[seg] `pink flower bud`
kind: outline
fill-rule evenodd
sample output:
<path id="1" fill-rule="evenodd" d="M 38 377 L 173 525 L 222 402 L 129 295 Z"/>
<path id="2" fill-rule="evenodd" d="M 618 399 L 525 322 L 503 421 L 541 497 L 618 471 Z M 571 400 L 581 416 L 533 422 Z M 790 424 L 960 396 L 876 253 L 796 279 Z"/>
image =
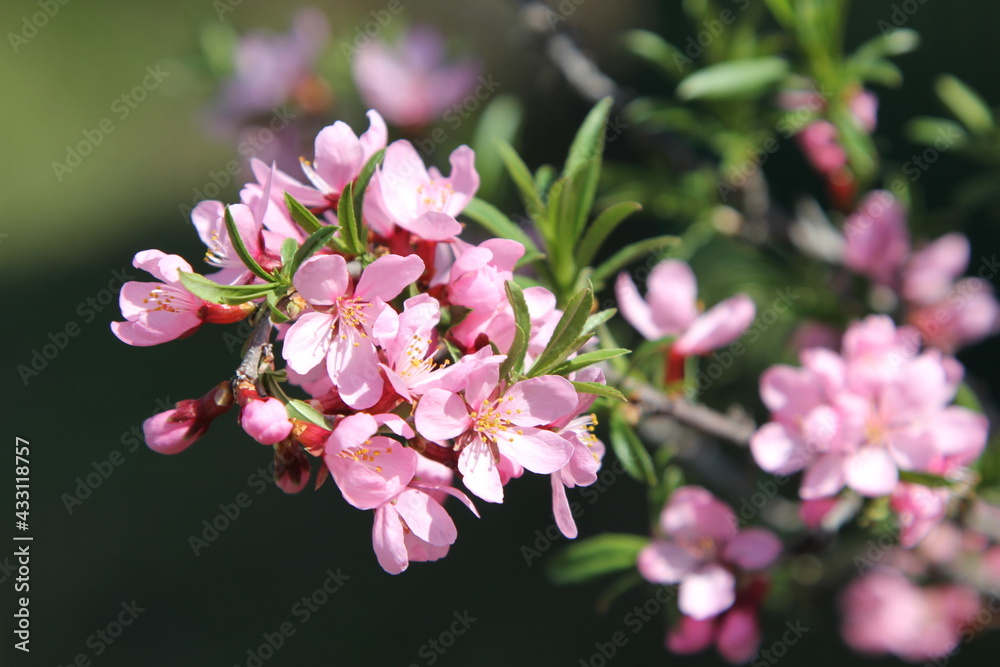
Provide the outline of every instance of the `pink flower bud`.
<path id="1" fill-rule="evenodd" d="M 188 399 L 177 402 L 175 408 L 158 414 L 146 420 L 143 425 L 144 436 L 147 444 L 153 450 L 163 454 L 176 454 L 186 449 L 205 433 L 213 420 L 228 410 L 234 403 L 231 385 L 228 380 L 218 385 L 200 399 Z"/>
<path id="2" fill-rule="evenodd" d="M 249 435 L 262 444 L 271 445 L 278 443 L 288 437 L 292 430 L 292 424 L 289 420 L 283 403 L 278 399 L 271 397 L 253 400 L 243 407 L 240 416 L 240 422 L 242 427 Z"/>

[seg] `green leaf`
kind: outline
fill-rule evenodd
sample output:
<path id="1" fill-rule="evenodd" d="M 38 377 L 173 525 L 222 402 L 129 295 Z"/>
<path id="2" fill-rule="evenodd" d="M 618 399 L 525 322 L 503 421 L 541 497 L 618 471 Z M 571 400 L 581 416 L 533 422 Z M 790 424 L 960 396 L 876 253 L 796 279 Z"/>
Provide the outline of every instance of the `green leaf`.
<path id="1" fill-rule="evenodd" d="M 763 0 L 778 23 L 787 29 L 792 30 L 796 24 L 796 14 L 792 4 L 792 0 Z"/>
<path id="2" fill-rule="evenodd" d="M 723 62 L 700 69 L 687 77 L 678 85 L 676 93 L 682 100 L 748 98 L 757 96 L 783 80 L 789 71 L 789 64 L 785 59 L 775 56 L 763 57 Z"/>
<path id="3" fill-rule="evenodd" d="M 608 385 L 591 382 L 587 382 L 571 381 L 578 393 L 585 393 L 604 397 L 623 402 L 627 402 L 628 399 L 618 390 Z"/>
<path id="4" fill-rule="evenodd" d="M 351 254 L 360 255 L 365 252 L 367 244 L 367 237 L 359 220 L 356 216 L 353 201 L 353 185 L 349 183 L 344 187 L 338 207 L 338 221 L 346 246 Z"/>
<path id="5" fill-rule="evenodd" d="M 290 265 L 295 254 L 299 248 L 299 244 L 292 238 L 286 238 L 282 243 L 280 250 L 280 254 L 283 268 Z"/>
<path id="6" fill-rule="evenodd" d="M 338 228 L 339 227 L 330 225 L 321 228 L 309 236 L 297 250 L 291 262 L 291 271 L 289 274 L 289 278 L 293 277 L 298 268 L 317 251 L 324 246 L 332 239 Z"/>
<path id="7" fill-rule="evenodd" d="M 993 115 L 990 109 L 983 99 L 972 88 L 955 77 L 946 75 L 939 78 L 935 86 L 935 90 L 938 96 L 954 115 L 973 133 L 987 133 L 994 127 Z"/>
<path id="8" fill-rule="evenodd" d="M 612 348 L 591 351 L 579 355 L 569 360 L 552 370 L 551 374 L 560 375 L 565 375 L 603 360 L 621 356 L 629 353 L 629 350 L 621 348 Z"/>
<path id="9" fill-rule="evenodd" d="M 541 211 L 544 207 L 537 191 L 530 171 L 513 147 L 505 141 L 498 140 L 496 144 L 498 152 L 519 192 L 527 210 L 533 215 Z"/>
<path id="10" fill-rule="evenodd" d="M 624 267 L 642 257 L 667 246 L 679 243 L 680 239 L 675 236 L 660 236 L 631 244 L 621 249 L 594 270 L 591 278 L 598 290 L 612 276 Z"/>
<path id="11" fill-rule="evenodd" d="M 309 422 L 326 429 L 330 429 L 330 425 L 323 414 L 307 403 L 297 399 L 292 399 L 285 404 L 286 412 L 290 418 L 297 419 Z"/>
<path id="12" fill-rule="evenodd" d="M 610 207 L 601 213 L 589 227 L 576 251 L 576 264 L 581 267 L 590 265 L 602 245 L 610 234 L 630 215 L 642 209 L 641 205 L 636 202 L 621 202 Z"/>
<path id="13" fill-rule="evenodd" d="M 887 56 L 896 56 L 905 54 L 914 50 L 919 46 L 920 38 L 916 31 L 904 28 L 894 30 L 886 34 L 875 37 L 862 44 L 854 53 L 851 60 L 859 62 L 874 61 L 879 60 Z"/>
<path id="14" fill-rule="evenodd" d="M 367 187 L 377 168 L 383 159 L 386 149 L 384 148 L 376 152 L 367 162 L 358 176 L 354 183 L 353 190 L 353 206 L 355 212 L 363 211 L 363 202 Z"/>
<path id="15" fill-rule="evenodd" d="M 537 256 L 542 256 L 533 240 L 517 225 L 510 220 L 505 214 L 491 204 L 475 197 L 466 207 L 462 213 L 490 232 L 499 237 L 517 241 L 524 245 L 527 252 Z"/>
<path id="16" fill-rule="evenodd" d="M 984 412 L 982 404 L 972 389 L 966 382 L 961 382 L 955 397 L 954 404 L 980 414 Z"/>
<path id="17" fill-rule="evenodd" d="M 557 555 L 550 561 L 548 570 L 550 578 L 555 584 L 568 584 L 585 582 L 613 572 L 634 568 L 638 554 L 650 542 L 650 538 L 636 535 L 607 533 L 575 543 Z"/>
<path id="18" fill-rule="evenodd" d="M 179 274 L 182 285 L 193 294 L 209 302 L 226 305 L 238 305 L 265 296 L 280 286 L 272 282 L 261 285 L 239 285 L 233 286 L 221 285 L 199 274 L 180 271 Z"/>
<path id="19" fill-rule="evenodd" d="M 655 65 L 672 78 L 678 78 L 683 72 L 678 63 L 687 63 L 691 60 L 674 46 L 655 33 L 647 30 L 632 30 L 625 33 L 624 37 L 626 49 L 635 55 Z"/>
<path id="20" fill-rule="evenodd" d="M 955 142 L 951 145 L 963 146 L 969 142 L 969 135 L 961 125 L 951 120 L 941 118 L 920 116 L 910 119 L 905 128 L 905 133 L 908 139 L 916 143 L 931 146 L 945 138 L 950 142 Z"/>
<path id="21" fill-rule="evenodd" d="M 953 482 L 943 477 L 928 473 L 900 470 L 899 475 L 899 480 L 910 483 L 917 484 L 933 488 L 953 486 Z"/>
<path id="22" fill-rule="evenodd" d="M 593 290 L 589 288 L 576 293 L 567 305 L 546 347 L 536 360 L 527 377 L 533 377 L 546 374 L 549 370 L 561 364 L 567 356 L 578 349 L 572 346 L 579 337 L 589 317 L 593 302 Z"/>
<path id="23" fill-rule="evenodd" d="M 611 97 L 605 97 L 593 107 L 578 130 L 570 147 L 567 159 L 564 168 L 563 175 L 569 176 L 586 169 L 589 162 L 602 155 L 604 146 L 604 133 L 608 117 L 613 101 Z"/>
<path id="24" fill-rule="evenodd" d="M 531 328 L 530 313 L 521 288 L 513 281 L 506 281 L 505 288 L 508 300 L 514 312 L 515 322 L 515 334 L 514 339 L 499 372 L 501 380 L 509 380 L 512 373 L 520 373 L 523 368 L 524 358 L 527 351 Z"/>
<path id="25" fill-rule="evenodd" d="M 628 474 L 638 481 L 649 486 L 654 486 L 657 482 L 656 475 L 650 454 L 643 444 L 633 428 L 621 414 L 620 410 L 615 410 L 610 416 L 610 444 Z"/>
<path id="26" fill-rule="evenodd" d="M 309 234 L 314 233 L 326 225 L 320 222 L 312 212 L 286 192 L 284 194 L 287 210 L 295 222 Z"/>
<path id="27" fill-rule="evenodd" d="M 277 291 L 272 291 L 267 293 L 266 297 L 266 301 L 269 307 L 271 321 L 278 324 L 286 322 L 290 319 L 279 307 L 279 303 L 282 298 Z"/>
<path id="28" fill-rule="evenodd" d="M 491 200 L 496 200 L 503 179 L 504 165 L 497 148 L 497 138 L 510 143 L 514 142 L 522 123 L 523 115 L 523 106 L 514 94 L 502 94 L 489 101 L 479 116 L 470 146 L 475 150 L 476 169 L 480 177 L 480 195 Z"/>
<path id="29" fill-rule="evenodd" d="M 250 254 L 246 247 L 233 218 L 229 207 L 225 207 L 225 222 L 231 243 L 240 259 L 249 270 L 262 279 L 266 281 L 273 281 L 273 276 L 264 270 Z"/>

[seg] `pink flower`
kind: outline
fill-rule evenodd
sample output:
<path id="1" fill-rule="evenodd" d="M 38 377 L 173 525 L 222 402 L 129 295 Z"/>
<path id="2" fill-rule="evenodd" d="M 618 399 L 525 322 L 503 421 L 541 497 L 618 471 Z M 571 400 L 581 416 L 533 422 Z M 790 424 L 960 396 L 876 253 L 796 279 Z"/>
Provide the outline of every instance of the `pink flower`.
<path id="1" fill-rule="evenodd" d="M 950 496 L 949 490 L 944 487 L 931 488 L 918 484 L 900 483 L 890 497 L 890 507 L 898 514 L 901 530 L 900 545 L 906 548 L 912 547 L 919 542 L 945 517 Z"/>
<path id="2" fill-rule="evenodd" d="M 369 106 L 379 109 L 391 123 L 405 127 L 421 127 L 434 122 L 448 109 L 464 98 L 471 90 L 479 70 L 478 65 L 469 59 L 452 65 L 445 62 L 443 38 L 435 31 L 421 26 L 409 30 L 394 48 L 379 39 L 374 39 L 355 53 L 352 68 L 355 82 L 362 97 Z"/>
<path id="3" fill-rule="evenodd" d="M 960 233 L 951 233 L 937 239 L 919 251 L 912 255 L 903 272 L 901 295 L 908 302 L 920 305 L 932 304 L 945 298 L 957 279 L 963 275 L 968 264 L 970 252 L 968 239 Z"/>
<path id="4" fill-rule="evenodd" d="M 560 531 L 568 538 L 573 539 L 578 534 L 576 525 L 566 492 L 567 488 L 592 485 L 595 481 L 605 452 L 605 446 L 593 433 L 597 420 L 594 414 L 581 415 L 589 409 L 597 397 L 592 394 L 579 394 L 576 406 L 565 415 L 551 424 L 552 428 L 572 445 L 573 451 L 571 458 L 564 467 L 551 475 L 553 513 Z M 576 373 L 575 381 L 605 383 L 603 371 L 593 366 L 582 369 Z"/>
<path id="5" fill-rule="evenodd" d="M 451 267 L 446 292 L 448 303 L 473 309 L 462 321 L 451 330 L 451 335 L 468 349 L 473 350 L 482 345 L 481 336 L 496 343 L 499 349 L 507 350 L 514 336 L 514 318 L 512 309 L 506 298 L 505 282 L 513 279 L 513 270 L 524 252 L 524 246 L 515 241 L 497 238 L 488 240 L 476 247 L 458 242 L 459 253 Z"/>
<path id="6" fill-rule="evenodd" d="M 395 433 L 406 438 L 413 438 L 413 431 L 403 420 L 394 415 L 371 415 L 364 413 L 357 413 L 344 418 L 335 427 L 326 445 L 324 460 L 345 499 L 352 505 L 360 509 L 373 509 L 393 499 L 409 484 L 416 471 L 418 455 L 414 450 L 385 435 L 377 435 L 380 426 L 386 425 Z"/>
<path id="7" fill-rule="evenodd" d="M 888 191 L 878 190 L 870 193 L 864 198 L 856 211 L 844 222 L 844 235 L 845 239 L 844 264 L 853 271 L 865 275 L 877 284 L 891 286 L 896 284 L 899 272 L 909 255 L 910 243 L 904 206 Z"/>
<path id="8" fill-rule="evenodd" d="M 669 651 L 680 654 L 689 654 L 701 651 L 715 643 L 719 654 L 731 664 L 747 663 L 754 655 L 760 644 L 761 633 L 758 618 L 761 600 L 766 592 L 764 582 L 755 580 L 746 588 L 738 592 L 735 601 L 731 607 L 715 617 L 699 620 L 683 614 L 678 625 L 669 631 L 666 640 L 666 646 Z"/>
<path id="9" fill-rule="evenodd" d="M 373 326 L 374 337 L 384 352 L 387 363 L 379 364 L 395 392 L 405 400 L 410 401 L 421 395 L 440 378 L 442 366 L 434 361 L 434 356 L 439 350 L 436 328 L 440 320 L 441 304 L 428 294 L 421 294 L 404 302 L 404 311 L 400 314 L 389 308 L 384 309 Z"/>
<path id="10" fill-rule="evenodd" d="M 157 414 L 143 422 L 144 437 L 147 444 L 152 450 L 164 454 L 175 454 L 185 450 L 206 432 L 213 420 L 228 410 L 234 404 L 234 400 L 231 383 L 225 380 L 199 399 L 186 399 L 176 403 L 175 408 Z"/>
<path id="11" fill-rule="evenodd" d="M 921 332 L 927 345 L 936 347 L 947 353 L 952 353 L 959 349 L 1000 332 L 1000 306 L 989 283 L 978 278 L 966 278 L 953 284 L 945 296 L 938 302 L 915 308 L 908 313 L 907 320 Z"/>
<path id="12" fill-rule="evenodd" d="M 817 120 L 806 126 L 796 137 L 805 155 L 816 171 L 825 176 L 829 176 L 837 172 L 847 164 L 847 156 L 845 151 L 838 141 L 839 133 L 833 124 L 825 120 Z"/>
<path id="13" fill-rule="evenodd" d="M 658 264 L 649 275 L 647 298 L 643 300 L 630 276 L 621 272 L 616 283 L 616 294 L 622 314 L 647 340 L 655 340 L 668 336 L 678 336 L 672 347 L 673 352 L 682 356 L 702 355 L 731 343 L 745 331 L 755 317 L 755 306 L 748 296 L 740 294 L 725 300 L 699 316 L 697 300 L 697 287 L 694 274 L 686 263 L 676 260 L 667 260 Z"/>
<path id="14" fill-rule="evenodd" d="M 638 570 L 648 581 L 661 584 L 680 583 L 679 606 L 682 613 L 699 621 L 714 617 L 731 607 L 735 599 L 736 571 L 758 571 L 769 566 L 779 555 L 782 545 L 769 530 L 754 528 L 738 531 L 737 521 L 731 509 L 702 487 L 686 486 L 677 490 L 661 513 L 660 527 L 665 539 L 655 540 L 641 551 L 638 558 Z"/>
<path id="15" fill-rule="evenodd" d="M 337 254 L 311 258 L 303 263 L 292 279 L 296 289 L 314 310 L 301 315 L 286 333 L 282 354 L 291 369 L 300 374 L 307 374 L 324 361 L 330 378 L 347 404 L 355 409 L 364 409 L 375 404 L 382 394 L 383 381 L 379 371 L 377 351 L 371 339 L 373 325 L 386 301 L 391 300 L 423 273 L 424 266 L 419 257 L 388 255 L 379 258 L 366 268 L 353 289 L 344 258 Z"/>
<path id="16" fill-rule="evenodd" d="M 452 520 L 443 507 L 444 498 L 448 495 L 454 496 L 462 502 L 478 517 L 477 510 L 465 494 L 450 486 L 452 473 L 446 466 L 418 456 L 417 470 L 410 485 L 396 496 L 376 509 L 373 530 L 373 545 L 380 565 L 390 574 L 397 574 L 407 569 L 410 561 L 424 562 L 437 560 L 445 556 L 457 537 L 457 530 Z"/>
<path id="17" fill-rule="evenodd" d="M 147 250 L 136 253 L 133 263 L 134 267 L 147 271 L 163 282 L 157 283 L 130 281 L 123 285 L 120 296 L 120 307 L 126 322 L 111 322 L 111 329 L 118 338 L 129 345 L 150 346 L 191 335 L 203 322 L 230 323 L 242 320 L 253 311 L 254 305 L 227 306 L 207 302 L 191 293 L 180 283 L 179 271 L 192 272 L 190 265 L 178 255 L 168 255 L 158 250 Z"/>
<path id="18" fill-rule="evenodd" d="M 485 359 L 466 379 L 464 392 L 457 393 L 441 388 L 430 389 L 419 401 L 414 415 L 417 432 L 429 440 L 442 444 L 453 438 L 459 454 L 458 468 L 469 491 L 488 502 L 502 502 L 501 456 L 515 464 L 538 474 L 550 474 L 566 465 L 572 454 L 572 447 L 567 440 L 550 431 L 539 428 L 563 416 L 577 404 L 577 395 L 572 383 L 559 376 L 534 377 L 505 387 L 499 384 L 499 368 L 503 356 Z"/>
<path id="19" fill-rule="evenodd" d="M 929 660 L 947 655 L 957 647 L 967 624 L 972 621 L 980 606 L 979 596 L 974 589 L 957 585 L 917 587 L 901 574 L 890 569 L 876 569 L 855 580 L 846 588 L 841 597 L 843 617 L 841 631 L 845 641 L 855 650 L 869 654 L 892 654 L 913 662 Z"/>
<path id="20" fill-rule="evenodd" d="M 772 421 L 761 427 L 751 438 L 751 451 L 758 465 L 768 472 L 786 474 L 806 468 L 799 495 L 805 500 L 836 495 L 845 484 L 864 496 L 889 495 L 897 485 L 899 469 L 940 474 L 976 459 L 985 445 L 988 423 L 983 416 L 950 404 L 957 390 L 962 367 L 933 349 L 919 354 L 912 330 L 896 328 L 887 316 L 873 316 L 851 326 L 845 334 L 843 357 L 825 349 L 812 349 L 801 352 L 802 369 L 779 365 L 768 369 L 761 378 L 761 397 L 772 413 Z"/>
<path id="21" fill-rule="evenodd" d="M 389 237 L 397 226 L 425 240 L 444 241 L 451 239 L 461 232 L 462 227 L 455 219 L 471 201 L 479 187 L 479 177 L 474 165 L 474 152 L 467 146 L 461 146 L 453 151 L 450 157 L 451 171 L 447 179 L 434 167 L 426 168 L 421 157 L 410 142 L 399 139 L 386 149 L 385 157 L 372 180 L 364 201 L 364 217 L 379 236 Z"/>
<path id="22" fill-rule="evenodd" d="M 325 15 L 316 8 L 302 8 L 295 14 L 290 34 L 274 34 L 267 31 L 250 32 L 240 39 L 236 46 L 233 75 L 223 85 L 220 111 L 224 117 L 231 117 L 235 120 L 262 113 L 267 113 L 287 102 L 299 88 L 312 77 L 317 59 L 328 41 L 329 28 Z"/>
<path id="23" fill-rule="evenodd" d="M 292 430 L 292 424 L 289 420 L 284 404 L 278 399 L 271 397 L 251 400 L 242 407 L 240 414 L 240 424 L 247 433 L 261 444 L 270 445 L 276 444 L 288 437 Z"/>

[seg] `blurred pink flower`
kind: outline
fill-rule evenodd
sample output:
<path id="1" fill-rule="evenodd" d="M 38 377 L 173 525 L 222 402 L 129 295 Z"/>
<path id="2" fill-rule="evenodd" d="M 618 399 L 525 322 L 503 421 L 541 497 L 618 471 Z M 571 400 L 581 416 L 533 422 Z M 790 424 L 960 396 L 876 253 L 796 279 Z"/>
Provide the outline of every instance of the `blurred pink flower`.
<path id="1" fill-rule="evenodd" d="M 731 343 L 743 333 L 755 318 L 755 306 L 747 295 L 741 294 L 728 298 L 702 314 L 698 310 L 696 278 L 685 261 L 667 260 L 656 265 L 650 273 L 647 283 L 648 291 L 645 300 L 641 297 L 635 284 L 627 272 L 619 274 L 616 284 L 616 294 L 622 316 L 648 340 L 656 340 L 668 336 L 677 336 L 670 351 L 682 356 L 702 355 Z"/>
<path id="2" fill-rule="evenodd" d="M 356 52 L 352 64 L 352 73 L 361 96 L 369 106 L 379 110 L 388 121 L 398 126 L 419 128 L 435 122 L 444 112 L 458 103 L 470 93 L 480 70 L 479 65 L 469 58 L 453 64 L 445 61 L 445 41 L 437 31 L 426 27 L 414 27 L 409 30 L 396 45 L 390 45 L 381 39 L 375 38 Z"/>
<path id="3" fill-rule="evenodd" d="M 844 591 L 841 597 L 841 605 L 843 616 L 841 631 L 846 642 L 855 650 L 869 654 L 893 654 L 906 660 L 917 662 L 945 656 L 956 648 L 967 624 L 972 621 L 980 606 L 979 596 L 973 588 L 957 585 L 918 587 L 897 571 L 888 569 L 876 569 L 854 580 Z"/>
<path id="4" fill-rule="evenodd" d="M 910 253 L 909 236 L 906 219 L 906 211 L 902 203 L 888 191 L 878 190 L 870 193 L 863 199 L 858 208 L 844 223 L 844 235 L 845 239 L 844 264 L 855 272 L 868 276 L 875 283 L 892 287 L 897 284 L 899 272 Z"/>
<path id="5" fill-rule="evenodd" d="M 782 544 L 772 532 L 761 528 L 737 529 L 738 523 L 731 509 L 705 489 L 695 486 L 687 486 L 676 490 L 660 515 L 660 528 L 665 539 L 654 540 L 639 553 L 637 566 L 643 577 L 654 583 L 665 584 L 680 583 L 678 606 L 681 612 L 699 621 L 711 618 L 730 608 L 736 599 L 736 572 L 761 570 L 769 566 L 780 554 Z"/>

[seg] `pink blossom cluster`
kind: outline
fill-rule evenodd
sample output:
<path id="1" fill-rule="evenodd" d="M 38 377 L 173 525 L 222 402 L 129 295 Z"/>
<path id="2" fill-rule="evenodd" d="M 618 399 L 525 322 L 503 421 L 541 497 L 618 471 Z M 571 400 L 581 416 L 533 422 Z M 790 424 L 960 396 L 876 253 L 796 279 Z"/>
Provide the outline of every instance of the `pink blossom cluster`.
<path id="1" fill-rule="evenodd" d="M 127 344 L 152 345 L 190 335 L 205 322 L 232 322 L 252 314 L 268 342 L 273 328 L 281 341 L 280 355 L 271 354 L 270 342 L 259 347 L 259 367 L 242 365 L 233 383 L 223 383 L 199 401 L 185 401 L 143 424 L 148 446 L 171 455 L 187 448 L 230 406 L 239 405 L 239 423 L 252 438 L 275 449 L 278 485 L 292 493 L 308 485 L 311 458 L 321 459 L 316 486 L 331 477 L 349 505 L 374 512 L 373 544 L 380 564 L 390 573 L 403 572 L 411 561 L 435 561 L 446 554 L 458 532 L 443 503 L 451 495 L 476 512 L 471 500 L 451 484 L 457 475 L 471 494 L 487 502 L 502 503 L 506 484 L 526 471 L 551 476 L 556 523 L 568 537 L 577 535 L 565 488 L 594 483 L 605 449 L 593 434 L 594 416 L 586 416 L 596 395 L 580 392 L 574 382 L 604 385 L 603 373 L 595 367 L 575 367 L 569 376 L 527 370 L 545 350 L 562 316 L 553 294 L 543 287 L 516 288 L 527 310 L 520 321 L 511 300 L 513 271 L 526 249 L 515 241 L 495 238 L 474 246 L 458 238 L 464 226 L 455 219 L 472 199 L 479 185 L 472 149 L 463 146 L 452 152 L 449 176 L 427 167 L 408 140 L 387 144 L 386 126 L 378 112 L 369 111 L 370 127 L 361 137 L 339 120 L 316 136 L 314 161 L 302 161 L 303 180 L 255 160 L 252 167 L 256 180 L 245 185 L 238 204 L 204 201 L 191 214 L 206 249 L 205 262 L 218 270 L 205 278 L 191 276 L 191 267 L 179 257 L 152 250 L 136 254 L 135 265 L 152 273 L 160 282 L 126 284 L 120 296 L 124 321 L 112 324 L 113 332 Z M 360 250 L 350 252 L 341 208 L 359 203 L 351 192 L 384 148 L 384 158 L 363 190 L 363 204 L 355 211 L 368 231 Z M 239 305 L 216 304 L 189 291 L 193 279 L 227 295 L 248 295 Z M 297 266 L 293 256 L 338 222 L 342 226 Z M 525 359 L 523 373 L 516 358 L 507 359 L 521 330 L 527 335 L 519 354 Z M 286 381 L 300 388 L 301 399 L 290 398 L 281 387 Z M 320 229 L 303 228 L 303 215 Z M 286 367 L 275 369 L 276 356 Z"/>
<path id="2" fill-rule="evenodd" d="M 865 197 L 856 211 L 844 223 L 844 264 L 852 270 L 867 277 L 875 284 L 892 290 L 905 305 L 906 319 L 919 330 L 926 343 L 950 353 L 1000 331 L 1000 308 L 989 281 L 996 273 L 995 263 L 986 261 L 977 268 L 977 277 L 963 277 L 970 262 L 970 246 L 967 238 L 959 233 L 949 233 L 915 251 L 911 247 L 904 205 L 888 191 L 875 191 Z"/>
<path id="3" fill-rule="evenodd" d="M 833 497 L 845 487 L 867 497 L 890 496 L 893 507 L 907 517 L 904 541 L 914 544 L 944 513 L 948 493 L 901 479 L 901 472 L 950 477 L 978 458 L 986 445 L 988 420 L 977 412 L 952 404 L 965 370 L 956 360 L 932 348 L 921 350 L 918 333 L 910 327 L 897 327 L 888 316 L 871 316 L 852 325 L 845 333 L 840 354 L 825 348 L 810 348 L 800 352 L 801 367 L 778 365 L 767 370 L 760 380 L 761 395 L 773 418 L 752 436 L 750 445 L 755 461 L 763 470 L 784 476 L 804 469 L 799 495 L 806 501 Z"/>
<path id="4" fill-rule="evenodd" d="M 654 540 L 638 554 L 638 570 L 648 581 L 660 584 L 679 584 L 678 606 L 683 615 L 679 623 L 667 636 L 667 649 L 677 653 L 691 653 L 703 650 L 714 643 L 722 657 L 735 664 L 749 661 L 760 644 L 759 607 L 767 588 L 766 581 L 759 572 L 773 564 L 781 552 L 781 542 L 772 532 L 761 528 L 739 529 L 737 519 L 731 508 L 700 486 L 685 486 L 676 490 L 660 515 L 659 527 L 662 536 Z"/>

